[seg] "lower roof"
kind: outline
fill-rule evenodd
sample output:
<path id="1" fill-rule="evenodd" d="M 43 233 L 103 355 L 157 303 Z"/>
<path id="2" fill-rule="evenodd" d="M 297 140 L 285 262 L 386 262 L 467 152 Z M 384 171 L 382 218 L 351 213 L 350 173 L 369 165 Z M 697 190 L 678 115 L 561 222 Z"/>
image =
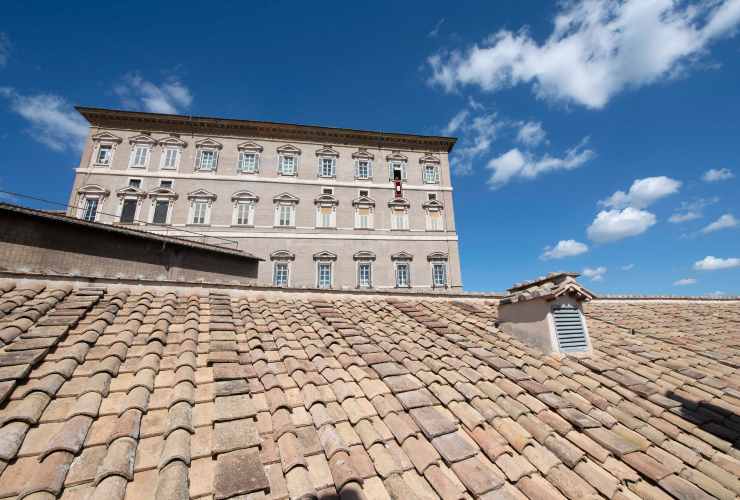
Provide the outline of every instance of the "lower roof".
<path id="1" fill-rule="evenodd" d="M 593 301 L 585 310 L 595 353 L 584 357 L 546 356 L 498 330 L 496 300 L 312 294 L 240 290 L 102 286 L 39 280 L 0 280 L 0 497 L 41 498 L 226 498 L 399 498 L 735 498 L 740 492 L 740 301 L 687 302 Z"/>

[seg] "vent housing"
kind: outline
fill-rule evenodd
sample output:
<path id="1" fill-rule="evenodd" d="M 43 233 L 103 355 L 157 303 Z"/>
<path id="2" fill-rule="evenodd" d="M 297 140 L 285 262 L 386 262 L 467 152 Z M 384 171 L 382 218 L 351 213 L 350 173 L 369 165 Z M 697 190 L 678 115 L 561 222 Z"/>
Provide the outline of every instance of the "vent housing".
<path id="1" fill-rule="evenodd" d="M 561 352 L 571 353 L 576 352 L 584 352 L 588 350 L 588 343 L 583 316 L 579 307 L 568 304 L 557 305 L 552 307 L 552 316 L 553 324 L 557 339 L 558 347 Z"/>

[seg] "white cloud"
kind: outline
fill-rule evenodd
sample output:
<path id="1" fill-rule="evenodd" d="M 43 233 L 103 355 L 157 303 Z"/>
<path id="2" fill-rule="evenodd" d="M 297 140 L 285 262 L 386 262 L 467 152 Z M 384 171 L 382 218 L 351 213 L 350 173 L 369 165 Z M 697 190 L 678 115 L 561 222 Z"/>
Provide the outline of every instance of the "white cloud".
<path id="1" fill-rule="evenodd" d="M 560 240 L 554 247 L 546 246 L 543 253 L 540 258 L 543 260 L 558 259 L 579 255 L 588 251 L 588 246 L 584 244 L 571 239 L 569 240 Z"/>
<path id="2" fill-rule="evenodd" d="M 8 61 L 10 53 L 11 48 L 11 44 L 8 36 L 5 32 L 0 32 L 0 68 L 6 65 Z"/>
<path id="3" fill-rule="evenodd" d="M 643 233 L 657 222 L 655 215 L 647 211 L 629 207 L 619 210 L 616 209 L 599 212 L 594 220 L 587 230 L 587 234 L 590 239 L 597 243 L 607 243 L 617 241 L 629 237 L 636 236 Z"/>
<path id="4" fill-rule="evenodd" d="M 529 121 L 521 124 L 517 134 L 517 141 L 526 146 L 530 147 L 534 147 L 542 143 L 546 140 L 546 133 L 540 122 L 535 122 Z"/>
<path id="5" fill-rule="evenodd" d="M 690 211 L 682 213 L 676 213 L 670 216 L 668 220 L 672 223 L 682 223 L 701 218 L 703 216 L 699 213 L 694 211 Z"/>
<path id="6" fill-rule="evenodd" d="M 629 271 L 633 269 L 636 266 L 633 264 L 628 264 L 621 267 L 621 270 L 625 271 Z"/>
<path id="7" fill-rule="evenodd" d="M 56 151 L 71 149 L 77 150 L 81 149 L 88 131 L 88 124 L 66 100 L 61 97 L 51 94 L 24 95 L 9 87 L 0 87 L 0 97 L 5 97 L 9 102 L 11 110 L 25 119 L 30 125 L 29 133 L 31 137 Z"/>
<path id="8" fill-rule="evenodd" d="M 175 114 L 189 107 L 193 99 L 190 90 L 178 78 L 170 78 L 159 85 L 153 83 L 142 78 L 139 74 L 132 73 L 123 76 L 123 82 L 115 86 L 113 90 L 119 97 L 124 106 L 156 113 Z"/>
<path id="9" fill-rule="evenodd" d="M 569 150 L 562 158 L 553 157 L 548 154 L 538 158 L 527 152 L 523 152 L 516 148 L 512 149 L 498 157 L 491 159 L 488 163 L 487 168 L 493 171 L 487 183 L 491 188 L 498 189 L 515 178 L 533 179 L 544 173 L 559 170 L 571 170 L 579 167 L 595 157 L 595 152 L 585 147 L 588 141 L 588 137 Z"/>
<path id="10" fill-rule="evenodd" d="M 598 203 L 603 206 L 619 209 L 627 207 L 631 207 L 641 209 L 647 207 L 659 199 L 678 192 L 682 183 L 678 181 L 665 176 L 659 176 L 635 180 L 626 194 L 624 191 L 617 191 L 608 198 Z"/>
<path id="11" fill-rule="evenodd" d="M 607 272 L 607 268 L 602 266 L 594 268 L 585 268 L 581 273 L 588 278 L 593 281 L 603 281 L 604 276 Z"/>
<path id="12" fill-rule="evenodd" d="M 694 269 L 698 270 L 707 271 L 728 269 L 738 267 L 740 267 L 740 258 L 719 258 L 712 256 L 708 256 L 701 260 L 694 263 Z"/>
<path id="13" fill-rule="evenodd" d="M 462 85 L 476 85 L 487 92 L 522 84 L 531 84 L 537 97 L 574 102 L 589 108 L 603 108 L 614 95 L 628 88 L 634 88 L 677 76 L 701 55 L 705 54 L 710 44 L 720 38 L 732 36 L 740 20 L 740 0 L 709 0 L 691 4 L 669 0 L 591 0 L 580 2 L 564 2 L 554 21 L 553 31 L 542 45 L 533 39 L 526 28 L 516 32 L 501 30 L 465 51 L 456 50 L 431 56 L 428 61 L 433 71 L 433 80 L 449 92 Z"/>
<path id="14" fill-rule="evenodd" d="M 711 169 L 704 173 L 702 179 L 706 182 L 716 182 L 720 181 L 727 180 L 734 178 L 734 173 L 730 169 L 726 168 L 720 169 Z"/>
<path id="15" fill-rule="evenodd" d="M 441 27 L 445 21 L 445 18 L 441 18 L 435 25 L 435 27 L 426 35 L 430 38 L 433 38 L 438 36 Z"/>
<path id="16" fill-rule="evenodd" d="M 694 278 L 685 278 L 677 280 L 672 284 L 675 286 L 686 286 L 691 285 L 696 283 L 698 281 Z"/>
<path id="17" fill-rule="evenodd" d="M 469 110 L 463 110 L 455 115 L 450 121 L 445 129 L 446 134 L 458 131 L 463 132 L 463 136 L 458 147 L 453 152 L 452 164 L 454 172 L 459 175 L 466 175 L 473 172 L 473 161 L 489 152 L 493 141 L 501 128 L 506 123 L 499 121 L 495 112 L 481 114 L 470 119 Z"/>
<path id="18" fill-rule="evenodd" d="M 668 220 L 672 223 L 676 224 L 698 219 L 703 217 L 703 209 L 708 206 L 718 202 L 720 198 L 716 197 L 707 199 L 703 198 L 696 199 L 690 202 L 682 202 L 680 207 L 675 212 Z"/>
<path id="19" fill-rule="evenodd" d="M 468 109 L 463 109 L 454 116 L 452 117 L 442 132 L 446 135 L 454 134 L 457 130 L 458 131 L 468 117 L 469 113 Z"/>
<path id="20" fill-rule="evenodd" d="M 733 215 L 728 213 L 721 216 L 715 221 L 711 223 L 705 227 L 700 231 L 705 234 L 706 234 L 720 230 L 725 229 L 737 227 L 740 223 Z"/>

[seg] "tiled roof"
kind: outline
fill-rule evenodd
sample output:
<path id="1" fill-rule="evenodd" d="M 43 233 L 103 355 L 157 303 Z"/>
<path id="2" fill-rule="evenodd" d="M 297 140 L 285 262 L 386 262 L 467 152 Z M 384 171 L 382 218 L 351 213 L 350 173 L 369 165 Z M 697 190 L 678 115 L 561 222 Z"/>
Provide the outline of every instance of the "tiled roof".
<path id="1" fill-rule="evenodd" d="M 591 302 L 586 308 L 595 355 L 586 357 L 545 356 L 499 331 L 495 326 L 497 307 L 493 300 L 308 294 L 235 290 L 99 287 L 27 281 L 0 282 L 0 464 L 0 498 L 52 499 L 321 498 L 365 499 L 560 498 L 736 498 L 740 491 L 740 376 L 740 302 Z"/>
<path id="2" fill-rule="evenodd" d="M 590 300 L 596 297 L 575 279 L 580 275 L 577 273 L 569 273 L 561 272 L 559 273 L 551 273 L 547 276 L 531 281 L 518 284 L 508 290 L 508 294 L 501 299 L 501 303 L 505 304 L 526 301 L 541 298 L 541 299 L 552 300 L 564 295 L 571 295 L 576 297 L 580 300 Z"/>

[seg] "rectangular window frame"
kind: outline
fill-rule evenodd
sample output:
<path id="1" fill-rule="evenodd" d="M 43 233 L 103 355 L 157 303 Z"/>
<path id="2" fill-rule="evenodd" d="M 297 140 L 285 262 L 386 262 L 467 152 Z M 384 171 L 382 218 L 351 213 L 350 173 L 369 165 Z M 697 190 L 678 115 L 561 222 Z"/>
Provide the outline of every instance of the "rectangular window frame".
<path id="1" fill-rule="evenodd" d="M 400 168 L 401 178 L 402 181 L 407 181 L 407 166 L 405 161 L 397 160 L 393 160 L 389 162 L 389 179 L 392 183 L 395 179 L 394 173 L 397 166 L 399 170 Z"/>
<path id="2" fill-rule="evenodd" d="M 318 176 L 321 178 L 332 178 L 336 177 L 336 158 L 328 157 L 318 157 Z"/>
<path id="3" fill-rule="evenodd" d="M 138 198 L 132 197 L 126 197 L 121 200 L 121 207 L 119 217 L 119 223 L 124 224 L 133 224 L 137 223 L 139 204 Z M 134 208 L 131 220 L 124 220 L 124 217 L 127 203 L 134 202 Z"/>
<path id="4" fill-rule="evenodd" d="M 151 146 L 148 144 L 134 143 L 132 146 L 129 159 L 129 168 L 136 169 L 144 169 L 148 167 L 151 154 Z"/>
<path id="5" fill-rule="evenodd" d="M 210 200 L 197 198 L 192 200 L 191 205 L 189 223 L 192 225 L 206 225 L 210 224 Z"/>
<path id="6" fill-rule="evenodd" d="M 444 219 L 444 212 L 440 209 L 431 209 L 431 208 L 426 211 L 426 230 L 429 231 L 436 231 L 434 232 L 444 231 L 445 224 Z M 437 214 L 436 218 L 433 214 Z"/>
<path id="7" fill-rule="evenodd" d="M 162 150 L 160 164 L 160 170 L 176 171 L 179 167 L 182 155 L 182 148 L 178 146 L 165 146 Z M 174 153 L 174 165 L 169 165 L 168 163 L 169 155 L 170 153 Z"/>
<path id="8" fill-rule="evenodd" d="M 200 148 L 198 151 L 196 167 L 196 170 L 202 172 L 215 172 L 218 166 L 219 152 L 217 148 Z M 213 155 L 212 166 L 204 166 L 204 159 L 206 153 L 212 153 Z"/>
<path id="9" fill-rule="evenodd" d="M 336 228 L 336 207 L 332 205 L 328 206 L 317 205 L 316 220 L 316 228 L 327 229 L 331 229 Z M 330 209 L 328 213 L 326 213 L 326 209 Z"/>
<path id="10" fill-rule="evenodd" d="M 357 268 L 357 288 L 364 289 L 369 289 L 373 288 L 373 282 L 372 277 L 373 271 L 372 267 L 372 262 L 367 260 L 358 261 Z"/>
<path id="11" fill-rule="evenodd" d="M 395 263 L 395 288 L 411 288 L 411 274 L 410 263 L 407 261 L 400 261 Z M 405 284 L 401 284 L 401 277 L 404 273 L 401 273 L 401 269 L 405 269 Z"/>
<path id="12" fill-rule="evenodd" d="M 171 216 L 173 201 L 168 198 L 155 198 L 153 201 L 152 206 L 150 223 L 156 225 L 169 225 Z M 166 203 L 165 220 L 162 222 L 156 222 L 157 206 L 162 203 Z"/>
<path id="13" fill-rule="evenodd" d="M 101 200 L 98 196 L 87 196 L 83 198 L 81 206 L 81 219 L 88 222 L 97 222 L 100 210 Z"/>
<path id="14" fill-rule="evenodd" d="M 259 154 L 255 151 L 239 151 L 237 167 L 237 172 L 243 174 L 254 174 L 258 173 L 259 169 Z M 252 162 L 247 163 L 246 159 L 252 157 Z"/>
<path id="15" fill-rule="evenodd" d="M 440 184 L 440 173 L 439 166 L 435 164 L 431 164 L 427 163 L 422 166 L 422 175 L 424 184 Z"/>
<path id="16" fill-rule="evenodd" d="M 243 226 L 254 226 L 253 220 L 254 216 L 255 205 L 253 201 L 236 201 L 234 208 L 234 225 Z M 246 210 L 246 221 L 244 221 L 244 215 L 243 210 Z"/>
<path id="17" fill-rule="evenodd" d="M 326 260 L 318 260 L 316 264 L 316 278 L 317 288 L 322 289 L 333 289 L 333 262 Z M 327 273 L 323 273 L 324 270 L 328 270 Z"/>
<path id="18" fill-rule="evenodd" d="M 368 159 L 359 159 L 355 161 L 355 178 L 358 180 L 371 180 L 373 176 L 372 173 L 372 161 Z M 365 171 L 363 174 L 363 169 Z"/>
<path id="19" fill-rule="evenodd" d="M 391 208 L 391 231 L 408 231 L 410 226 L 409 216 L 408 209 L 402 208 Z M 398 223 L 399 219 L 401 221 L 400 228 Z"/>
<path id="20" fill-rule="evenodd" d="M 282 176 L 297 176 L 298 172 L 298 155 L 292 154 L 281 154 L 278 158 L 278 174 Z M 291 171 L 286 171 L 287 160 L 291 160 Z"/>
<path id="21" fill-rule="evenodd" d="M 100 167 L 110 167 L 112 164 L 115 147 L 113 144 L 99 143 L 96 147 L 94 154 L 93 161 L 93 166 Z M 106 156 L 106 161 L 101 161 L 101 152 L 104 150 L 108 152 Z"/>
<path id="22" fill-rule="evenodd" d="M 296 205 L 292 203 L 276 203 L 275 214 L 274 226 L 284 228 L 295 228 L 296 209 Z M 286 220 L 283 216 L 284 215 L 283 210 L 287 208 L 289 217 L 288 224 L 282 224 L 282 222 Z"/>
<path id="23" fill-rule="evenodd" d="M 273 286 L 277 287 L 286 288 L 290 286 L 290 274 L 291 276 L 290 262 L 278 260 L 273 262 L 273 275 L 272 280 Z M 284 275 L 284 281 L 283 278 L 283 273 Z"/>
<path id="24" fill-rule="evenodd" d="M 141 189 L 143 183 L 143 179 L 139 177 L 129 177 L 128 180 L 127 187 L 133 187 L 137 189 Z M 136 185 L 132 184 L 132 182 L 137 183 L 139 183 Z"/>
<path id="25" fill-rule="evenodd" d="M 159 186 L 161 188 L 173 190 L 174 188 L 175 183 L 173 179 L 160 179 Z M 170 184 L 170 186 L 168 187 L 163 185 L 163 182 L 169 182 Z"/>
<path id="26" fill-rule="evenodd" d="M 365 230 L 369 230 L 374 228 L 374 211 L 372 207 L 358 206 L 355 210 L 355 222 L 354 229 Z M 367 214 L 362 214 L 360 210 L 368 210 Z M 362 222 L 365 217 L 366 219 L 366 226 Z"/>
<path id="27" fill-rule="evenodd" d="M 432 288 L 448 288 L 447 263 L 442 261 L 431 261 L 432 283 Z M 437 279 L 441 275 L 441 281 Z M 441 269 L 441 273 L 437 272 Z"/>

